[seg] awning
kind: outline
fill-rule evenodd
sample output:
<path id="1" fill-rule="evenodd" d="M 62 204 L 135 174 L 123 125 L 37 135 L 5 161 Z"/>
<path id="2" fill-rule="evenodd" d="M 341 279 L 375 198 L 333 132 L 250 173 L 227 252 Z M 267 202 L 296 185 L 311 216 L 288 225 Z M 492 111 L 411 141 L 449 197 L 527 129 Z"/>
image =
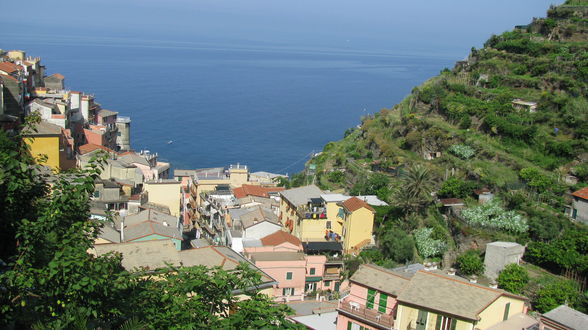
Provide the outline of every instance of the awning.
<path id="1" fill-rule="evenodd" d="M 326 252 L 338 252 L 342 251 L 342 245 L 340 242 L 332 241 L 322 241 L 320 242 L 304 242 L 302 243 L 304 251 L 305 252 L 307 253 L 312 252 L 319 252 L 317 253 Z"/>
<path id="2" fill-rule="evenodd" d="M 306 277 L 306 282 L 319 282 L 323 279 L 322 278 L 321 276 L 315 276 L 313 277 Z"/>

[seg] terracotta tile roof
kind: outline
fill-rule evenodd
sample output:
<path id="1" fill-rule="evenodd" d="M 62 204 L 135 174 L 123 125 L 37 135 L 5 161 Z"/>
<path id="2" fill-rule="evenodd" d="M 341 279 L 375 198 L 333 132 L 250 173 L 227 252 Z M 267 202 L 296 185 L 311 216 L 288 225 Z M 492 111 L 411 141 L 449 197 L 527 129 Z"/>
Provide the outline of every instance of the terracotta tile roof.
<path id="1" fill-rule="evenodd" d="M 586 187 L 584 188 L 572 193 L 573 196 L 578 197 L 583 199 L 588 200 L 588 187 Z"/>
<path id="2" fill-rule="evenodd" d="M 233 194 L 234 194 L 236 198 L 243 198 L 250 195 L 254 196 L 265 197 L 269 197 L 269 192 L 276 192 L 286 190 L 282 187 L 263 187 L 255 185 L 249 185 L 245 184 L 240 187 L 233 190 Z"/>
<path id="3" fill-rule="evenodd" d="M 296 246 L 301 245 L 301 241 L 296 237 L 286 232 L 280 230 L 278 231 L 262 238 L 261 239 L 262 244 L 265 246 L 276 246 L 283 243 L 288 242 Z"/>
<path id="4" fill-rule="evenodd" d="M 88 143 L 89 144 L 85 144 L 79 147 L 79 152 L 82 156 L 83 155 L 98 149 L 101 149 L 107 152 L 112 153 L 116 153 L 113 150 L 106 147 L 94 144 Z"/>
<path id="5" fill-rule="evenodd" d="M 19 70 L 19 66 L 13 63 L 9 62 L 0 62 L 0 71 L 3 71 L 9 73 L 17 72 Z"/>
<path id="6" fill-rule="evenodd" d="M 373 212 L 375 212 L 375 210 L 368 204 L 362 200 L 354 196 L 348 199 L 344 202 L 342 204 L 346 209 L 352 212 L 357 210 L 363 207 Z"/>
<path id="7" fill-rule="evenodd" d="M 0 75 L 1 78 L 4 79 L 9 79 L 14 81 L 18 81 L 17 82 L 19 81 L 14 77 L 9 75 Z"/>
<path id="8" fill-rule="evenodd" d="M 46 78 L 49 78 L 54 77 L 61 80 L 65 79 L 65 78 L 62 74 L 58 73 L 56 73 L 52 75 Z"/>

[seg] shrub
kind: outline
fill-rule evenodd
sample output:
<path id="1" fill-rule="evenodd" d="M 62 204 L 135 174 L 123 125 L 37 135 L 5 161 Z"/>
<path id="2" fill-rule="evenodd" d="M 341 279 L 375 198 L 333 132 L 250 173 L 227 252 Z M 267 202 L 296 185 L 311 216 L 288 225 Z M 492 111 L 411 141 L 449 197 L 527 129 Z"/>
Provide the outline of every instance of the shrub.
<path id="1" fill-rule="evenodd" d="M 460 272 L 465 275 L 481 275 L 484 271 L 485 266 L 478 252 L 474 250 L 469 250 L 457 258 L 457 262 Z"/>
<path id="2" fill-rule="evenodd" d="M 497 280 L 499 287 L 511 293 L 520 294 L 522 290 L 527 284 L 529 281 L 529 276 L 527 270 L 521 266 L 513 263 L 506 266 L 500 273 Z"/>
<path id="3" fill-rule="evenodd" d="M 460 158 L 465 159 L 471 158 L 475 154 L 475 150 L 473 148 L 466 145 L 456 144 L 457 145 L 453 145 L 449 148 L 449 152 Z"/>
<path id="4" fill-rule="evenodd" d="M 427 258 L 431 257 L 438 256 L 445 252 L 446 248 L 446 243 L 440 240 L 433 239 L 431 236 L 433 232 L 433 228 L 421 228 L 414 231 L 414 236 L 417 248 L 419 253 L 423 258 Z"/>
<path id="5" fill-rule="evenodd" d="M 536 296 L 534 303 L 534 307 L 541 313 L 547 312 L 563 304 L 574 305 L 578 299 L 579 291 L 577 284 L 570 280 L 559 280 L 551 283 L 538 290 Z"/>
<path id="6" fill-rule="evenodd" d="M 461 215 L 469 225 L 511 231 L 511 232 L 520 233 L 526 232 L 528 228 L 527 220 L 514 211 L 506 211 L 500 206 L 498 201 L 495 199 L 491 201 L 479 206 L 471 208 L 467 208 L 462 211 Z"/>
<path id="7" fill-rule="evenodd" d="M 440 197 L 444 198 L 449 197 L 460 198 L 464 198 L 471 194 L 473 190 L 475 185 L 474 183 L 465 181 L 454 177 L 452 177 L 444 181 L 440 189 L 437 194 Z"/>

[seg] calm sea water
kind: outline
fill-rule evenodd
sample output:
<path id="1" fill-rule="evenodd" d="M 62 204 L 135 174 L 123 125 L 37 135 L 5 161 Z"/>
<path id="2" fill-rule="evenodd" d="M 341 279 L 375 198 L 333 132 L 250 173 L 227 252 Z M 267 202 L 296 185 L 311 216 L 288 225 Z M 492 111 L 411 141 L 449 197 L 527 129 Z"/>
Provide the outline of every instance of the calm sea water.
<path id="1" fill-rule="evenodd" d="M 93 94 L 102 107 L 132 118 L 132 146 L 136 149 L 147 149 L 160 154 L 161 158 L 172 162 L 174 168 L 192 168 L 222 166 L 237 162 L 249 165 L 251 169 L 289 173 L 301 170 L 310 152 L 319 151 L 327 142 L 342 138 L 344 130 L 358 124 L 361 116 L 394 105 L 415 86 L 444 67 L 452 65 L 454 59 L 431 56 L 403 56 L 391 54 L 362 53 L 325 49 L 286 49 L 264 46 L 244 48 L 219 45 L 171 45 L 165 42 L 134 43 L 130 45 L 120 40 L 106 40 L 80 45 L 75 39 L 56 43 L 37 43 L 27 48 L 28 54 L 41 56 L 49 74 L 57 72 L 65 74 L 67 88 Z M 25 48 L 16 41 L 10 44 L 15 48 Z"/>

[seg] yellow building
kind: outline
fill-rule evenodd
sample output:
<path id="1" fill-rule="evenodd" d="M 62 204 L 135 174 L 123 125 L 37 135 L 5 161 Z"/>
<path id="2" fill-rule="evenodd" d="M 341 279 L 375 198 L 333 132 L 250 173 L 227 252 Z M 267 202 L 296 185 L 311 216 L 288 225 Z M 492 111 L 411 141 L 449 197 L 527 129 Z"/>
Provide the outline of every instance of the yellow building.
<path id="1" fill-rule="evenodd" d="M 181 183 L 181 182 L 174 180 L 160 180 L 158 181 L 150 181 L 143 184 L 144 191 L 146 191 L 148 195 L 148 201 L 154 203 L 166 206 L 170 209 L 170 214 L 178 218 L 180 214 Z"/>
<path id="2" fill-rule="evenodd" d="M 286 190 L 280 192 L 281 199 L 280 202 L 280 220 L 286 230 L 303 241 L 309 241 L 324 240 L 325 232 L 328 228 L 327 211 L 321 198 L 322 192 L 316 185 L 310 185 Z"/>
<path id="3" fill-rule="evenodd" d="M 371 206 L 364 201 L 356 197 L 351 197 L 344 202 L 340 203 L 344 213 L 343 228 L 343 249 L 346 254 L 356 253 L 364 247 L 371 243 L 375 211 Z"/>
<path id="4" fill-rule="evenodd" d="M 38 160 L 46 157 L 46 162 L 41 163 L 55 170 L 70 168 L 67 155 L 68 150 L 64 142 L 64 138 L 61 127 L 57 126 L 57 125 L 42 121 L 34 126 L 34 130 L 24 135 L 25 137 L 25 141 L 29 146 L 31 155 Z"/>
<path id="5" fill-rule="evenodd" d="M 460 330 L 487 329 L 501 323 L 501 329 L 516 328 L 517 322 L 525 322 L 527 318 L 525 304 L 526 298 L 508 293 L 504 291 L 475 284 L 458 277 L 442 274 L 432 271 L 418 271 L 410 280 L 407 286 L 397 297 L 398 305 L 394 327 L 396 329 L 435 330 Z M 512 327 L 506 326 L 507 322 L 513 322 Z"/>

